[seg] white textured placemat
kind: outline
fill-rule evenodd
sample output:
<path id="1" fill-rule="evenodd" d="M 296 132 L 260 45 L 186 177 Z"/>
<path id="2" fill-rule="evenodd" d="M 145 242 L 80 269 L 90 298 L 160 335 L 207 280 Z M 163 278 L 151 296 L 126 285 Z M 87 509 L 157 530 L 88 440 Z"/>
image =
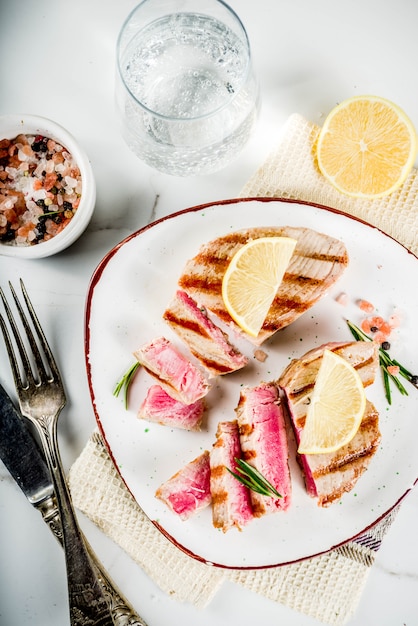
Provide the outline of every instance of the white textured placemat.
<path id="1" fill-rule="evenodd" d="M 94 432 L 82 453 L 70 470 L 69 481 L 75 505 L 128 553 L 166 593 L 180 601 L 192 603 L 201 609 L 208 604 L 224 580 L 228 579 L 270 599 L 287 605 L 293 609 L 333 626 L 344 625 L 355 611 L 377 551 L 384 535 L 396 515 L 397 508 L 368 532 L 343 546 L 320 556 L 290 565 L 264 570 L 222 570 L 202 564 L 184 554 L 162 535 L 146 517 L 126 488 L 109 455 L 98 432 Z M 291 116 L 283 128 L 276 149 L 249 181 L 241 193 L 240 197 L 281 197 L 299 199 L 333 207 L 358 217 L 378 227 L 418 255 L 418 187 L 417 170 L 413 171 L 400 189 L 386 198 L 372 201 L 350 198 L 341 194 L 329 185 L 318 171 L 315 160 L 315 141 L 320 128 L 296 114 Z"/>

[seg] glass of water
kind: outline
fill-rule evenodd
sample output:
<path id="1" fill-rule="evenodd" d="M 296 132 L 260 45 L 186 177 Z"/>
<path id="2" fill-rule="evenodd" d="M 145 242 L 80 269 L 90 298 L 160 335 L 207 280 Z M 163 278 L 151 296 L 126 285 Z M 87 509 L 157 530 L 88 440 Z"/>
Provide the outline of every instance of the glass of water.
<path id="1" fill-rule="evenodd" d="M 245 28 L 233 10 L 221 0 L 143 0 L 128 16 L 121 30 L 117 45 L 116 105 L 122 133 L 127 143 L 136 155 L 152 167 L 162 172 L 179 176 L 207 174 L 223 168 L 239 153 L 248 140 L 256 120 L 259 97 L 258 83 L 254 75 L 249 42 Z"/>

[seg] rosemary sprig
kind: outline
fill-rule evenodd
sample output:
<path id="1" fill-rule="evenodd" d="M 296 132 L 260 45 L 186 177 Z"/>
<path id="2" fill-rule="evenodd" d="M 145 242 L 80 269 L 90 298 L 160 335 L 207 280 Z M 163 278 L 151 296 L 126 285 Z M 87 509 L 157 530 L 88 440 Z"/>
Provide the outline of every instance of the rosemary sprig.
<path id="1" fill-rule="evenodd" d="M 388 402 L 391 406 L 391 394 L 390 381 L 392 381 L 398 389 L 402 395 L 408 395 L 408 391 L 404 386 L 401 380 L 395 375 L 389 372 L 388 367 L 395 366 L 399 368 L 399 375 L 416 387 L 418 387 L 418 377 L 412 373 L 395 359 L 392 358 L 387 351 L 380 346 L 379 349 L 379 364 L 381 368 L 383 376 L 383 381 L 385 389 L 385 394 Z M 374 340 L 350 321 L 346 320 L 348 326 L 355 339 L 361 341 L 372 341 Z"/>
<path id="2" fill-rule="evenodd" d="M 235 472 L 228 468 L 227 469 L 237 480 L 253 491 L 265 496 L 279 498 L 283 497 L 268 480 L 255 468 L 242 459 L 236 458 L 237 472 Z"/>
<path id="3" fill-rule="evenodd" d="M 130 366 L 130 367 L 117 382 L 113 391 L 113 396 L 118 397 L 121 391 L 124 390 L 124 403 L 126 410 L 128 407 L 128 394 L 130 385 L 138 368 L 139 368 L 140 364 L 139 362 L 136 362 Z"/>

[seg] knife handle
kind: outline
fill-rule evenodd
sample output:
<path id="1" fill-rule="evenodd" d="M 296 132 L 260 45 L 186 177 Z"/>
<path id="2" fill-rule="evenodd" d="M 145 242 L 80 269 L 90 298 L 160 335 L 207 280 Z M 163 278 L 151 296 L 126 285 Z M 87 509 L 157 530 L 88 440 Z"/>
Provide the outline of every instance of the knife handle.
<path id="1" fill-rule="evenodd" d="M 99 575 L 99 580 L 108 603 L 110 607 L 112 617 L 115 626 L 147 626 L 146 622 L 136 614 L 134 610 L 123 596 L 102 566 L 98 560 L 93 550 L 85 538 L 84 538 L 91 560 Z M 58 541 L 63 547 L 63 537 L 61 521 L 59 511 L 53 496 L 50 496 L 39 503 L 35 505 L 40 512 L 44 521 L 48 526 Z"/>

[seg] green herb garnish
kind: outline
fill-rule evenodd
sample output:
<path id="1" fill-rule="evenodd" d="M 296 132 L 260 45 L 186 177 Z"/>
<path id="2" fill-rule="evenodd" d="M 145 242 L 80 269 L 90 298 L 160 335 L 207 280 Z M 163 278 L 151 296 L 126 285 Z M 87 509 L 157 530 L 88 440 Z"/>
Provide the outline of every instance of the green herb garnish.
<path id="1" fill-rule="evenodd" d="M 416 387 L 418 386 L 418 379 L 416 375 L 414 375 L 396 360 L 391 357 L 388 352 L 380 346 L 379 349 L 379 364 L 382 370 L 385 393 L 388 402 L 391 406 L 391 394 L 390 381 L 392 381 L 398 389 L 402 395 L 408 395 L 408 391 L 404 386 L 401 380 L 395 375 L 388 371 L 388 367 L 395 366 L 399 368 L 399 375 Z M 348 320 L 346 320 L 350 330 L 355 339 L 361 341 L 373 341 L 373 339 Z"/>
<path id="2" fill-rule="evenodd" d="M 130 385 L 138 368 L 139 368 L 140 364 L 139 362 L 136 362 L 130 366 L 130 367 L 123 375 L 117 383 L 112 394 L 116 397 L 118 397 L 123 388 L 124 391 L 124 403 L 126 410 L 128 407 L 128 394 Z"/>
<path id="3" fill-rule="evenodd" d="M 237 480 L 253 491 L 265 496 L 279 498 L 283 497 L 266 478 L 255 468 L 242 459 L 237 458 L 235 459 L 237 466 L 237 473 L 228 468 L 227 469 Z"/>
<path id="4" fill-rule="evenodd" d="M 51 211 L 40 214 L 38 217 L 39 218 L 49 217 L 55 215 L 62 214 L 66 211 L 63 209 L 61 210 Z"/>

